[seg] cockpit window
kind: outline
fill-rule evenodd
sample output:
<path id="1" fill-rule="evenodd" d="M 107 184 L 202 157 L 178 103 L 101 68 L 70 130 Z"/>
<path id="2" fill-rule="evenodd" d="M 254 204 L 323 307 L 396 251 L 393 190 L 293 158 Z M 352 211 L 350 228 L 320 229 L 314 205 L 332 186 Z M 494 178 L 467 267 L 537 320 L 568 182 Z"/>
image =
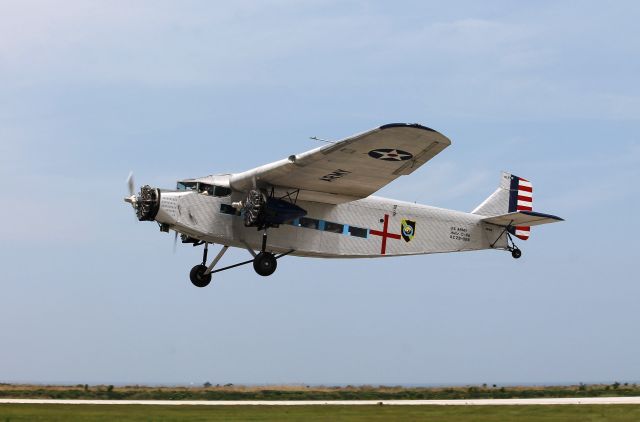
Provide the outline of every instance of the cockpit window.
<path id="1" fill-rule="evenodd" d="M 208 195 L 209 195 L 213 196 L 214 190 L 214 186 L 212 185 L 207 184 L 203 183 L 199 183 L 198 186 L 198 192 Z"/>
<path id="2" fill-rule="evenodd" d="M 197 182 L 178 182 L 177 185 L 177 190 L 196 190 L 197 186 Z"/>
<path id="3" fill-rule="evenodd" d="M 177 190 L 182 191 L 196 191 L 203 194 L 212 196 L 221 197 L 226 197 L 231 195 L 232 191 L 230 188 L 206 183 L 199 182 L 183 181 L 179 181 L 177 184 Z"/>
<path id="4" fill-rule="evenodd" d="M 200 193 L 206 195 L 218 197 L 226 197 L 231 195 L 232 191 L 230 188 L 215 185 L 199 182 L 178 182 L 178 190 L 196 190 Z"/>

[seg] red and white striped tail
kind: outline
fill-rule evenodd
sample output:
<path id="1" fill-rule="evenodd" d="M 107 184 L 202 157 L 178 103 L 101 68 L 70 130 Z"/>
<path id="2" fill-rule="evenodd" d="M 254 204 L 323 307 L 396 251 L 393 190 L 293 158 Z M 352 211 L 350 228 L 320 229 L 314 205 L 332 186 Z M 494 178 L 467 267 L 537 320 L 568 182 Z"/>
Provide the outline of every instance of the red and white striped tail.
<path id="1" fill-rule="evenodd" d="M 517 211 L 533 211 L 533 188 L 531 182 L 525 179 L 519 178 L 518 182 L 517 195 Z"/>
<path id="2" fill-rule="evenodd" d="M 523 240 L 528 240 L 530 236 L 531 230 L 531 228 L 527 226 L 516 226 L 515 228 L 514 235 L 520 239 Z"/>
<path id="3" fill-rule="evenodd" d="M 533 187 L 531 182 L 525 179 L 512 175 L 511 178 L 511 191 L 509 208 L 509 212 L 524 211 L 533 211 Z M 527 226 L 517 226 L 511 233 L 522 240 L 528 240 L 531 232 L 531 228 Z"/>

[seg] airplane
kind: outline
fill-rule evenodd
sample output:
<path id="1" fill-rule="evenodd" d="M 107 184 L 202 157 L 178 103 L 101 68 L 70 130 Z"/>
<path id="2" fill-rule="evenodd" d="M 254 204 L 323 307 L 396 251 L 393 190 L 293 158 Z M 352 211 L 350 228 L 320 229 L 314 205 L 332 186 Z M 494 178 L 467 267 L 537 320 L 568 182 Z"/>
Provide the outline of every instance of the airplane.
<path id="1" fill-rule="evenodd" d="M 439 132 L 419 124 L 392 123 L 334 142 L 329 141 L 321 147 L 243 172 L 179 180 L 175 189 L 161 189 L 145 185 L 135 195 L 133 173 L 128 178 L 129 196 L 124 200 L 132 205 L 139 221 L 156 221 L 162 232 L 175 231 L 175 242 L 179 234 L 183 244 L 204 245 L 202 261 L 190 270 L 190 281 L 199 288 L 209 285 L 213 274 L 252 263 L 256 274 L 269 277 L 276 271 L 278 260 L 288 255 L 318 258 L 373 258 L 494 249 L 508 251 L 517 260 L 522 254 L 512 237 L 528 240 L 532 226 L 563 221 L 560 217 L 533 211 L 533 187 L 531 181 L 506 172 L 501 173 L 499 188 L 470 213 L 371 196 L 377 191 L 401 176 L 409 175 L 447 148 L 452 142 Z M 248 260 L 221 268 L 215 268 L 230 247 L 246 249 L 252 257 Z M 222 247 L 213 260 L 208 263 L 208 248 L 216 243 Z"/>

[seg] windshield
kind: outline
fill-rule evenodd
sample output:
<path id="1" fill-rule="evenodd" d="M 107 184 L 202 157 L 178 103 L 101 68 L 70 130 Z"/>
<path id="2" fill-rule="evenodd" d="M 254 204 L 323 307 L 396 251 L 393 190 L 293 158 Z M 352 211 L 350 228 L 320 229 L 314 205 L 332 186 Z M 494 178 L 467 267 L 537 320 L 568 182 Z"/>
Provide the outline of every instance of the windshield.
<path id="1" fill-rule="evenodd" d="M 226 197 L 231 195 L 232 191 L 230 188 L 206 183 L 199 182 L 195 182 L 179 181 L 177 184 L 177 190 L 182 191 L 196 191 L 202 194 L 218 197 Z"/>
<path id="2" fill-rule="evenodd" d="M 177 190 L 196 190 L 197 184 L 197 182 L 186 182 L 182 181 L 184 182 L 178 182 L 177 185 Z"/>
<path id="3" fill-rule="evenodd" d="M 198 188 L 198 192 L 208 195 L 213 195 L 214 191 L 214 186 L 212 185 L 207 184 L 203 183 L 199 183 Z"/>

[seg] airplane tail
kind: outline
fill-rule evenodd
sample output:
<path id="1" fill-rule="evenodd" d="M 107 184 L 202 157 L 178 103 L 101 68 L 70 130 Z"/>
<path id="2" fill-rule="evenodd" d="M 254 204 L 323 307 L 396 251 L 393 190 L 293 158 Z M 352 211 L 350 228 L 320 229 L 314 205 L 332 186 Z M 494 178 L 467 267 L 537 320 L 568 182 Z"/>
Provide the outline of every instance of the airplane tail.
<path id="1" fill-rule="evenodd" d="M 537 214 L 533 212 L 533 188 L 531 182 L 523 178 L 513 175 L 509 173 L 502 172 L 500 187 L 471 213 L 488 217 L 497 217 L 511 215 L 520 213 L 525 214 Z M 522 219 L 513 219 L 503 225 L 509 225 L 509 232 L 522 240 L 526 240 L 530 238 L 531 229 L 530 225 L 523 225 L 511 226 Z M 488 222 L 495 224 L 494 220 L 499 221 L 503 220 L 492 218 L 487 218 Z"/>

